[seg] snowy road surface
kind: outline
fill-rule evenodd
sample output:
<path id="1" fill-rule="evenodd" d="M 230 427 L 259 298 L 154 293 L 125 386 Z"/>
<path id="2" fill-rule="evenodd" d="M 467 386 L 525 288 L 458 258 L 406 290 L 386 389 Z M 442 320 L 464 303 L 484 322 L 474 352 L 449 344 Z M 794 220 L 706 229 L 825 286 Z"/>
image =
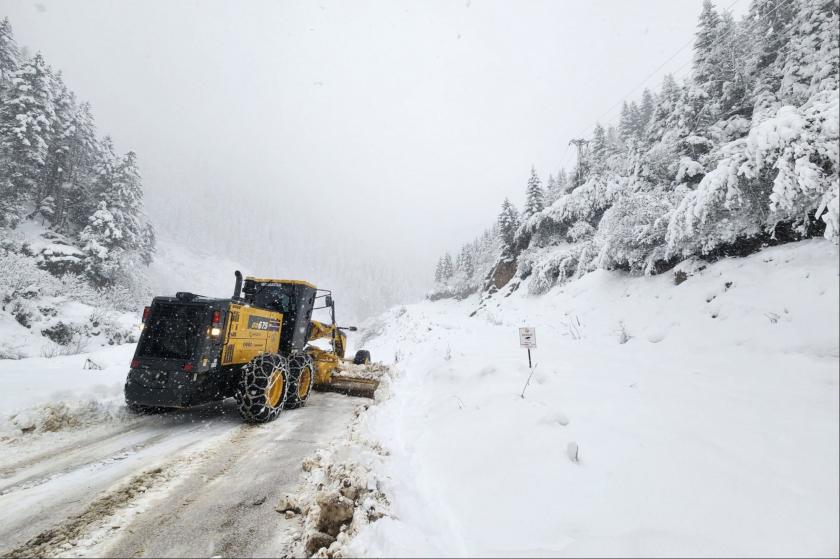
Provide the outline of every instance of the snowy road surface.
<path id="1" fill-rule="evenodd" d="M 0 556 L 277 556 L 283 554 L 290 531 L 297 527 L 297 518 L 288 520 L 273 509 L 281 496 L 296 489 L 303 459 L 341 433 L 351 419 L 360 400 L 339 395 L 316 393 L 305 408 L 286 412 L 274 423 L 256 426 L 242 424 L 231 401 L 162 415 L 116 421 L 84 429 L 44 434 L 31 443 L 23 439 L 7 443 L 0 459 Z"/>

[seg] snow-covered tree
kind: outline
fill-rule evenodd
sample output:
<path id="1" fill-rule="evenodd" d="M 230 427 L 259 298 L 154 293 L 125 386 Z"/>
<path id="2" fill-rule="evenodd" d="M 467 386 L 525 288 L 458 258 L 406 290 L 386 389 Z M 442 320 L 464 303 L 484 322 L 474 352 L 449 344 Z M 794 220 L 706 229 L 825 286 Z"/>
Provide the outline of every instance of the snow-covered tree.
<path id="1" fill-rule="evenodd" d="M 642 115 L 638 105 L 635 101 L 627 102 L 625 101 L 622 106 L 618 131 L 621 138 L 624 142 L 632 143 L 638 140 L 641 136 L 643 129 Z"/>
<path id="2" fill-rule="evenodd" d="M 96 285 L 109 285 L 114 281 L 116 274 L 120 267 L 120 261 L 124 252 L 121 247 L 122 239 L 122 232 L 113 215 L 108 209 L 106 202 L 102 201 L 95 212 L 89 217 L 89 223 L 80 234 L 80 239 L 84 245 L 82 249 L 86 256 L 85 264 L 88 277 Z"/>
<path id="3" fill-rule="evenodd" d="M 701 88 L 703 93 L 714 99 L 720 98 L 719 90 L 721 85 L 716 78 L 720 68 L 720 62 L 716 56 L 716 43 L 721 33 L 720 25 L 721 19 L 711 0 L 704 0 L 698 23 L 698 28 L 695 36 L 693 66 L 693 80 Z"/>
<path id="4" fill-rule="evenodd" d="M 17 70 L 19 65 L 20 55 L 18 47 L 13 37 L 11 25 L 8 18 L 3 18 L 0 22 L 0 92 L 6 87 Z"/>
<path id="5" fill-rule="evenodd" d="M 561 194 L 565 194 L 569 190 L 570 186 L 570 182 L 568 174 L 565 169 L 561 167 L 556 176 L 557 188 Z"/>
<path id="6" fill-rule="evenodd" d="M 639 108 L 640 116 L 640 121 L 639 125 L 642 132 L 646 129 L 653 115 L 655 108 L 655 97 L 647 87 L 643 91 Z"/>
<path id="7" fill-rule="evenodd" d="M 453 261 L 451 255 L 447 252 L 444 256 L 442 262 L 441 276 L 443 281 L 449 280 L 453 276 L 454 272 L 454 266 Z"/>
<path id="8" fill-rule="evenodd" d="M 550 206 L 559 198 L 568 191 L 571 185 L 567 174 L 564 168 L 560 168 L 557 174 L 553 179 L 553 184 L 549 184 L 545 192 L 545 205 Z"/>
<path id="9" fill-rule="evenodd" d="M 455 269 L 457 273 L 459 273 L 468 278 L 472 276 L 474 269 L 473 255 L 472 253 L 473 249 L 471 243 L 463 246 L 456 260 L 456 264 Z"/>
<path id="10" fill-rule="evenodd" d="M 593 170 L 598 170 L 602 169 L 606 162 L 606 158 L 609 150 L 605 128 L 597 122 L 593 132 L 593 136 L 590 142 L 588 154 Z"/>
<path id="11" fill-rule="evenodd" d="M 502 254 L 503 258 L 513 258 L 515 251 L 515 236 L 520 224 L 519 213 L 509 200 L 505 199 L 502 205 L 502 208 L 497 220 L 498 232 L 502 247 Z"/>
<path id="12" fill-rule="evenodd" d="M 532 166 L 526 189 L 526 201 L 524 213 L 526 218 L 536 214 L 543 210 L 545 206 L 544 192 L 541 185 L 541 181 L 536 172 L 535 168 Z"/>

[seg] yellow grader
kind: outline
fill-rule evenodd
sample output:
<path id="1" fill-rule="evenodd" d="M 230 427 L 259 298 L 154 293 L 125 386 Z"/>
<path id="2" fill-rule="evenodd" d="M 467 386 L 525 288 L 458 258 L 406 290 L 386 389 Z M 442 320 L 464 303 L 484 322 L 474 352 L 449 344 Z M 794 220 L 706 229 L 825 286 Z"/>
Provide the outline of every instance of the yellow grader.
<path id="1" fill-rule="evenodd" d="M 364 367 L 370 363 L 370 352 L 358 350 L 352 360 L 345 358 L 346 331 L 356 331 L 355 327 L 339 327 L 335 320 L 335 306 L 331 291 L 317 288 L 307 281 L 245 277 L 237 270 L 234 294 L 230 299 L 210 298 L 180 291 L 173 297 L 155 297 L 143 313 L 143 328 L 125 385 L 125 401 L 133 411 L 146 412 L 169 408 L 183 408 L 234 396 L 240 414 L 246 422 L 260 423 L 273 420 L 285 409 L 292 409 L 304 406 L 313 388 L 372 397 L 379 382 L 371 375 L 364 374 Z M 329 313 L 329 323 L 312 320 L 313 310 L 326 309 Z"/>

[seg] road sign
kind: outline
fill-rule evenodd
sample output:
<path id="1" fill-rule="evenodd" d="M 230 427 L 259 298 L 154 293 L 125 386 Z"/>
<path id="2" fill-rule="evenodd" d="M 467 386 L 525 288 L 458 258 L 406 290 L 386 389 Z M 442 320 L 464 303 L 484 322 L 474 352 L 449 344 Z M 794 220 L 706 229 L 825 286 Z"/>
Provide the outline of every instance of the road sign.
<path id="1" fill-rule="evenodd" d="M 537 347 L 536 340 L 535 328 L 531 327 L 520 327 L 519 331 L 520 347 L 527 348 L 528 358 L 528 363 L 530 371 L 528 378 L 520 396 L 524 399 L 525 392 L 533 374 L 535 367 L 532 367 L 531 353 L 531 349 Z"/>
<path id="2" fill-rule="evenodd" d="M 529 349 L 537 347 L 536 342 L 535 328 L 531 327 L 520 327 L 519 332 L 520 346 Z"/>

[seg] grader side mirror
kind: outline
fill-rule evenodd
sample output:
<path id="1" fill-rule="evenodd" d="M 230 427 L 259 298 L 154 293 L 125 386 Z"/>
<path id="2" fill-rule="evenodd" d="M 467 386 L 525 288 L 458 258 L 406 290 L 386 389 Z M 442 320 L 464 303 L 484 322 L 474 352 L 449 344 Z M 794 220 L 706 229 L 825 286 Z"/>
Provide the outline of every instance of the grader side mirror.
<path id="1" fill-rule="evenodd" d="M 330 295 L 326 295 L 325 302 L 326 307 L 332 307 L 334 303 L 333 299 L 332 298 Z"/>

